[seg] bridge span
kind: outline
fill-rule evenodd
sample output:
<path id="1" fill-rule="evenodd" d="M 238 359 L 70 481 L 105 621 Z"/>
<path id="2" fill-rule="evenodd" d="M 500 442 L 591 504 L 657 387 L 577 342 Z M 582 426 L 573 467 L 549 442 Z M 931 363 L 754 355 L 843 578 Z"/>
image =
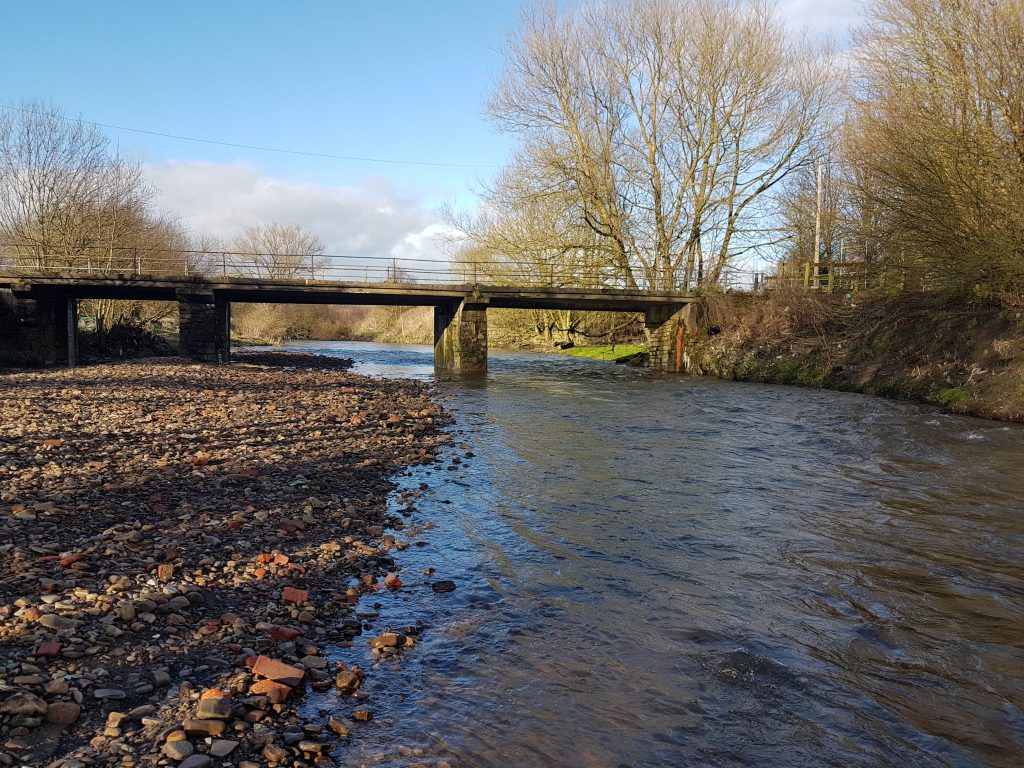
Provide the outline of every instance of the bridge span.
<path id="1" fill-rule="evenodd" d="M 430 306 L 434 307 L 434 353 L 436 370 L 472 373 L 487 371 L 487 309 L 494 308 L 643 312 L 650 335 L 649 365 L 665 370 L 679 370 L 680 337 L 693 328 L 695 295 L 679 292 L 596 287 L 582 288 L 547 285 L 508 286 L 479 283 L 445 284 L 393 281 L 368 282 L 228 276 L 204 277 L 41 271 L 0 272 L 0 284 L 15 320 L 13 327 L 0 331 L 0 348 L 17 350 L 28 366 L 74 365 L 77 360 L 78 301 L 84 299 L 115 299 L 177 301 L 179 310 L 179 354 L 200 362 L 222 364 L 230 360 L 230 310 L 232 302 Z"/>

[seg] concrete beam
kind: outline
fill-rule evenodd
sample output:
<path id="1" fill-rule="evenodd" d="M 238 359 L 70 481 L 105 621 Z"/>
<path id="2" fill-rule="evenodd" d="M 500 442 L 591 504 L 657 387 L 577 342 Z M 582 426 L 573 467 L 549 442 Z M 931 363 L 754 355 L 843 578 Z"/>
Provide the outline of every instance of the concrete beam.
<path id="1" fill-rule="evenodd" d="M 438 372 L 483 373 L 487 372 L 487 304 L 477 299 L 468 299 L 444 304 L 434 307 L 434 352 L 435 368 Z"/>
<path id="2" fill-rule="evenodd" d="M 214 364 L 227 364 L 230 359 L 230 303 L 218 297 L 212 292 L 178 290 L 177 294 L 179 313 L 179 354 L 199 362 Z"/>

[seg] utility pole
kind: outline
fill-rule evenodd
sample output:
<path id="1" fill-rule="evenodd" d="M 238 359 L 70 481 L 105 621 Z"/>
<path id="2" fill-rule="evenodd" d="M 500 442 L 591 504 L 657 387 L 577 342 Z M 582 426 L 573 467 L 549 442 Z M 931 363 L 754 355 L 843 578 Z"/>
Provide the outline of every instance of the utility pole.
<path id="1" fill-rule="evenodd" d="M 817 161 L 816 210 L 815 228 L 814 265 L 814 280 L 813 284 L 816 291 L 819 287 L 819 274 L 821 235 L 821 218 L 823 203 L 823 183 L 822 185 L 824 159 L 819 157 Z"/>

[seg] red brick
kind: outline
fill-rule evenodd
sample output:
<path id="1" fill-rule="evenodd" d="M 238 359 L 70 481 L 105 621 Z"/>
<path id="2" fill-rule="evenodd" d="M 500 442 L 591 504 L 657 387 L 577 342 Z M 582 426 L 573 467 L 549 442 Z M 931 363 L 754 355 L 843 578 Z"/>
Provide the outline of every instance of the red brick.
<path id="1" fill-rule="evenodd" d="M 285 664 L 261 655 L 257 658 L 252 670 L 255 674 L 286 685 L 293 686 L 301 684 L 305 675 L 304 670 Z"/>
<path id="2" fill-rule="evenodd" d="M 279 625 L 274 625 L 267 630 L 268 635 L 276 642 L 289 642 L 294 640 L 300 636 L 301 632 L 296 629 Z"/>
<path id="3" fill-rule="evenodd" d="M 284 587 L 282 594 L 282 601 L 294 603 L 305 603 L 308 599 L 308 591 L 291 587 Z"/>
<path id="4" fill-rule="evenodd" d="M 62 645 L 56 642 L 47 642 L 38 644 L 33 655 L 40 657 L 56 657 L 60 652 Z"/>
<path id="5" fill-rule="evenodd" d="M 256 682 L 251 686 L 249 691 L 251 695 L 266 695 L 271 703 L 282 703 L 288 700 L 293 690 L 289 686 L 267 679 Z"/>

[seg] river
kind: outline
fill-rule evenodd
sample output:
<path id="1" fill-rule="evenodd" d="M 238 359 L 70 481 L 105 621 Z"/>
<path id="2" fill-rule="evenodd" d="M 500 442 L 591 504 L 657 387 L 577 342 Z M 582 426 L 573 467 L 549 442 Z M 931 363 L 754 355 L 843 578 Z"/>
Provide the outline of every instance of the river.
<path id="1" fill-rule="evenodd" d="M 407 490 L 428 484 L 400 537 L 415 544 L 398 556 L 405 588 L 379 597 L 379 610 L 363 615 L 374 631 L 422 620 L 427 627 L 418 646 L 369 669 L 365 685 L 376 720 L 357 727 L 344 757 L 348 765 L 555 766 L 1020 766 L 1024 746 L 1024 427 L 938 413 L 932 408 L 850 394 L 675 377 L 615 365 L 550 355 L 493 353 L 487 380 L 441 380 L 438 394 L 455 416 L 456 448 L 444 464 L 399 478 Z M 358 373 L 433 379 L 430 348 L 308 342 L 292 348 L 356 358 Z M 337 660 L 373 664 L 364 643 L 333 650 Z M 457 582 L 456 592 L 436 595 L 428 585 L 440 577 Z M 352 705 L 334 695 L 329 705 L 344 713 Z"/>

